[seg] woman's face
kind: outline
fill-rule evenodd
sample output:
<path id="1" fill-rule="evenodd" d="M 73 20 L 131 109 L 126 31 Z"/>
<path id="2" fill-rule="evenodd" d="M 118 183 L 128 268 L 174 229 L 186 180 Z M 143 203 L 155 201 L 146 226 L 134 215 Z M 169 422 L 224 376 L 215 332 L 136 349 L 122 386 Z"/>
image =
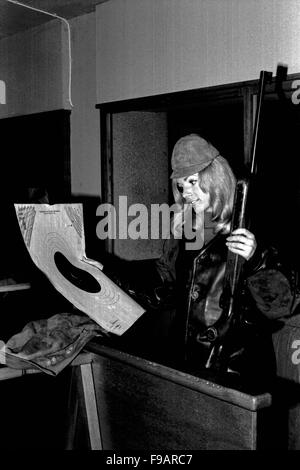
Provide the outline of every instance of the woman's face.
<path id="1" fill-rule="evenodd" d="M 209 194 L 202 191 L 199 185 L 199 174 L 197 173 L 187 177 L 178 178 L 176 181 L 178 190 L 182 194 L 183 202 L 187 204 L 191 204 L 197 213 L 202 212 L 208 209 L 210 204 L 210 198 Z"/>

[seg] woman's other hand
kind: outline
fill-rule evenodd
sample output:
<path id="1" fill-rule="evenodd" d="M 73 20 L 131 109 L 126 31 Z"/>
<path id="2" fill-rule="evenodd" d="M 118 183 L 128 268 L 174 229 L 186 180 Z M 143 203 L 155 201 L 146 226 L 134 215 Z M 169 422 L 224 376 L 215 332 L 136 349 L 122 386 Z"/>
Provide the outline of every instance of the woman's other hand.
<path id="1" fill-rule="evenodd" d="M 227 238 L 226 244 L 229 250 L 234 253 L 238 254 L 248 260 L 254 255 L 257 245 L 257 243 L 254 234 L 244 228 L 238 228 L 231 233 Z"/>

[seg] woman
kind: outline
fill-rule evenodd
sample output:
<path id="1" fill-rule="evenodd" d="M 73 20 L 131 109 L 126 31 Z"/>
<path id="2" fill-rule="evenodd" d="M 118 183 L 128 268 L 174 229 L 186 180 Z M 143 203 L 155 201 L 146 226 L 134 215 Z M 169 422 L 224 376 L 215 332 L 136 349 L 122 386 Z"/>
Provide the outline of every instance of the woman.
<path id="1" fill-rule="evenodd" d="M 162 328 L 165 348 L 175 364 L 182 364 L 194 371 L 211 369 L 219 373 L 229 373 L 249 378 L 259 375 L 264 379 L 274 373 L 274 360 L 268 319 L 275 319 L 289 314 L 293 298 L 289 280 L 274 249 L 258 246 L 255 235 L 245 228 L 239 228 L 230 233 L 230 222 L 233 208 L 236 180 L 228 163 L 211 144 L 196 134 L 190 134 L 178 140 L 172 154 L 172 185 L 175 202 L 175 212 L 172 225 L 172 237 L 165 242 L 162 256 L 156 262 L 148 263 L 146 271 L 139 262 L 132 263 L 132 277 L 126 269 L 127 291 L 148 309 L 148 317 L 141 320 L 147 326 L 144 336 L 138 326 L 130 332 L 129 338 L 139 337 L 143 345 L 148 332 L 149 349 L 157 347 L 157 337 L 153 336 L 153 322 L 156 322 L 156 332 Z M 215 343 L 208 340 L 207 328 L 226 322 L 227 294 L 223 284 L 228 250 L 242 257 L 244 261 L 238 301 L 238 311 L 234 313 L 234 322 L 228 323 L 228 332 L 222 340 Z"/>
<path id="2" fill-rule="evenodd" d="M 192 134 L 180 139 L 175 145 L 172 156 L 172 187 L 175 202 L 178 208 L 173 221 L 173 232 L 177 235 L 184 235 L 184 226 L 186 219 L 189 224 L 189 215 L 191 215 L 192 229 L 198 232 L 204 231 L 204 215 L 214 223 L 216 232 L 229 233 L 235 186 L 236 182 L 234 175 L 228 163 L 213 146 L 196 134 Z M 227 245 L 229 250 L 242 256 L 248 261 L 254 253 L 256 248 L 255 236 L 245 229 L 237 229 L 227 240 Z M 208 233 L 206 231 L 204 241 L 207 242 Z"/>

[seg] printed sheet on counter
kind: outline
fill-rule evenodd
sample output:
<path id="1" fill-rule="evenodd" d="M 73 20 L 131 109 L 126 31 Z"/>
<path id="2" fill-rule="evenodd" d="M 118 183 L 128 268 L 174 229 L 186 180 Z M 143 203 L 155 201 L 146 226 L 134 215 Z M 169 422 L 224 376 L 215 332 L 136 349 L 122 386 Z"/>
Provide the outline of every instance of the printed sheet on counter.
<path id="1" fill-rule="evenodd" d="M 54 205 L 42 204 L 15 204 L 15 210 L 24 241 L 32 259 L 39 269 L 44 272 L 56 289 L 77 308 L 86 314 L 107 331 L 120 336 L 138 320 L 145 310 L 102 272 L 103 267 L 99 262 L 87 258 L 85 252 L 85 243 L 82 204 L 58 204 Z"/>

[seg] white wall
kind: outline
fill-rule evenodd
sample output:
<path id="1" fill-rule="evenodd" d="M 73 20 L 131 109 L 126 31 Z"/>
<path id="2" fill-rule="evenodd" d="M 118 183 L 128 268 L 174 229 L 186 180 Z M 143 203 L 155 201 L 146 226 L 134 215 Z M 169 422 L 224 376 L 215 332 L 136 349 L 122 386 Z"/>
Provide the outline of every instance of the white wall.
<path id="1" fill-rule="evenodd" d="M 0 104 L 0 118 L 60 109 L 69 107 L 67 92 L 68 88 L 67 35 L 66 29 L 59 20 L 55 20 L 45 24 L 15 35 L 6 37 L 0 41 L 0 79 L 6 82 L 6 104 Z"/>
<path id="2" fill-rule="evenodd" d="M 261 68 L 275 70 L 279 60 L 289 65 L 289 73 L 300 72 L 300 0 L 111 0 L 97 6 L 96 12 L 76 18 L 71 21 L 72 35 L 73 70 L 72 83 L 71 150 L 72 190 L 74 194 L 100 195 L 100 146 L 99 113 L 95 108 L 96 103 L 112 101 L 257 78 Z M 0 79 L 6 82 L 7 101 L 0 105 L 0 118 L 59 109 L 70 109 L 68 98 L 68 45 L 66 27 L 58 19 L 0 41 Z"/>
<path id="3" fill-rule="evenodd" d="M 95 110 L 96 100 L 96 28 L 95 12 L 71 20 L 72 80 L 71 96 L 73 107 L 70 106 L 69 95 L 69 55 L 67 27 L 59 20 L 53 20 L 45 24 L 6 38 L 0 41 L 0 79 L 6 82 L 6 105 L 0 104 L 0 118 L 48 111 L 60 109 L 72 109 L 71 118 L 71 185 L 72 193 L 76 195 L 100 196 L 100 134 L 99 111 Z"/>
<path id="4" fill-rule="evenodd" d="M 100 127 L 99 110 L 95 109 L 96 101 L 96 29 L 95 12 L 75 18 L 71 22 L 72 35 L 73 65 L 72 94 L 73 106 L 71 116 L 71 179 L 72 193 L 76 195 L 99 196 L 101 188 L 100 169 Z"/>
<path id="5" fill-rule="evenodd" d="M 267 69 L 275 72 L 278 62 L 285 62 L 289 67 L 289 73 L 300 72 L 300 0 L 111 0 L 96 7 L 97 17 L 97 99 L 99 103 L 203 87 L 258 78 L 261 69 Z"/>

